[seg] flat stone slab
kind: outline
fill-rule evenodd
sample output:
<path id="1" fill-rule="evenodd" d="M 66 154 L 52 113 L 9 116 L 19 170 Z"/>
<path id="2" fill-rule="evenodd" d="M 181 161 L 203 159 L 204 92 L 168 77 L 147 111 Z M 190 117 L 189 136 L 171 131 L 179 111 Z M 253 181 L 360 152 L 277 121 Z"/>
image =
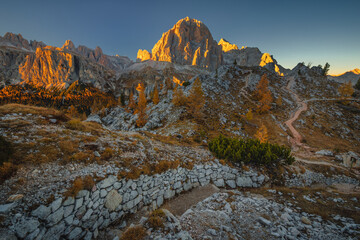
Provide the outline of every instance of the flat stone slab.
<path id="1" fill-rule="evenodd" d="M 182 194 L 167 202 L 166 201 L 165 205 L 161 207 L 168 210 L 172 213 L 177 216 L 181 216 L 184 213 L 190 208 L 194 205 L 215 193 L 221 191 L 217 187 L 212 184 L 209 184 L 204 186 L 198 187 L 193 189 L 188 192 L 182 193 Z"/>

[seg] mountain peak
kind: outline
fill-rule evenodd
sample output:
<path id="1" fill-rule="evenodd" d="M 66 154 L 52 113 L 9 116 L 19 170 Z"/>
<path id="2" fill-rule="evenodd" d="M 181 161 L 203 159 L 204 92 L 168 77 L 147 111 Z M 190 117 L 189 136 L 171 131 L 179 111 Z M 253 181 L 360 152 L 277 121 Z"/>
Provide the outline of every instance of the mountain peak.
<path id="1" fill-rule="evenodd" d="M 227 52 L 233 50 L 239 50 L 238 46 L 236 44 L 232 44 L 226 40 L 222 38 L 221 38 L 218 44 L 219 45 L 222 47 L 222 51 Z"/>
<path id="2" fill-rule="evenodd" d="M 358 75 L 360 74 L 360 69 L 356 68 L 351 71 L 351 72 Z"/>
<path id="3" fill-rule="evenodd" d="M 63 50 L 67 50 L 74 51 L 76 50 L 74 43 L 70 40 L 66 40 L 63 46 L 62 47 Z"/>
<path id="4" fill-rule="evenodd" d="M 222 55 L 221 46 L 219 46 L 213 38 L 208 28 L 201 21 L 187 17 L 186 18 L 180 19 L 171 29 L 164 33 L 163 33 L 161 38 L 154 46 L 151 53 L 145 50 L 138 50 L 138 60 L 143 61 L 150 59 L 157 61 L 164 61 L 182 64 L 185 65 L 194 65 L 211 69 L 214 69 L 221 65 L 222 61 Z"/>

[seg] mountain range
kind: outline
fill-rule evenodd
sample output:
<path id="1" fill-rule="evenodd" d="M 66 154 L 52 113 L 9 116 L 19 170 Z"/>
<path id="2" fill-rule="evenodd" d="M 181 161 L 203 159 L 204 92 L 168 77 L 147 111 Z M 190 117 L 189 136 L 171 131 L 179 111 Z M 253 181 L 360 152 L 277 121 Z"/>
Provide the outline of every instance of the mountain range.
<path id="1" fill-rule="evenodd" d="M 25 83 L 30 83 L 48 88 L 53 87 L 67 87 L 73 82 L 79 80 L 83 82 L 91 83 L 104 90 L 114 90 L 118 75 L 143 66 L 142 62 L 149 66 L 155 66 L 148 61 L 164 62 L 200 67 L 208 71 L 213 71 L 223 65 L 231 65 L 235 63 L 242 66 L 261 66 L 282 76 L 289 71 L 277 63 L 273 56 L 268 53 L 262 53 L 258 48 L 248 47 L 239 48 L 222 38 L 218 44 L 213 38 L 211 33 L 203 22 L 186 17 L 180 20 L 168 31 L 162 34 L 161 38 L 154 46 L 151 52 L 140 49 L 137 56 L 137 62 L 133 62 L 127 57 L 117 55 L 111 56 L 104 54 L 100 46 L 93 49 L 80 45 L 77 48 L 71 40 L 67 40 L 61 48 L 50 46 L 40 41 L 29 41 L 23 38 L 21 34 L 6 33 L 2 38 L 0 35 L 0 59 L 1 65 L 0 82 L 2 86 L 10 84 Z"/>

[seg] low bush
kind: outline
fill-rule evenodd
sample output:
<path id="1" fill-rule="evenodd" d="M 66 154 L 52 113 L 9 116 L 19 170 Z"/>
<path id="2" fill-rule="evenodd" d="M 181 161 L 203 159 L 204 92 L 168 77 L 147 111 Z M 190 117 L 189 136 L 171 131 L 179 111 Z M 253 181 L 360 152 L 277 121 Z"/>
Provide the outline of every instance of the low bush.
<path id="1" fill-rule="evenodd" d="M 120 239 L 123 240 L 140 240 L 145 238 L 147 234 L 145 228 L 142 226 L 135 226 L 127 229 L 122 235 Z"/>
<path id="2" fill-rule="evenodd" d="M 164 222 L 165 214 L 162 209 L 158 209 L 154 211 L 149 215 L 149 217 L 147 221 L 150 227 L 156 229 L 158 229 L 164 227 Z"/>
<path id="3" fill-rule="evenodd" d="M 291 150 L 285 146 L 281 146 L 277 144 L 272 144 L 268 142 L 262 143 L 256 139 L 234 139 L 225 137 L 221 135 L 220 136 L 210 141 L 208 146 L 209 146 L 210 151 L 214 153 L 216 157 L 221 159 L 225 159 L 232 162 L 241 163 L 239 162 L 257 165 L 269 165 L 288 164 L 292 164 L 295 160 L 291 154 Z"/>

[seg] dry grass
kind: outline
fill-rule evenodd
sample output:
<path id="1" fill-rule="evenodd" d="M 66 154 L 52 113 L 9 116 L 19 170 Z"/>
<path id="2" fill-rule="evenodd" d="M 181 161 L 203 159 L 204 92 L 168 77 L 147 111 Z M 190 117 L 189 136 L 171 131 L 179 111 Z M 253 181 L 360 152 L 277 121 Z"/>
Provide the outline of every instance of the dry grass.
<path id="1" fill-rule="evenodd" d="M 70 118 L 66 116 L 64 112 L 55 109 L 42 107 L 38 107 L 29 105 L 15 104 L 7 104 L 5 105 L 0 106 L 0 115 L 3 115 L 15 113 L 20 113 L 27 114 L 40 115 L 46 117 L 50 115 L 55 119 L 62 121 L 66 121 Z"/>
<path id="2" fill-rule="evenodd" d="M 16 173 L 18 167 L 9 162 L 4 162 L 0 168 L 0 183 L 2 184 L 5 180 L 9 178 Z"/>
<path id="3" fill-rule="evenodd" d="M 103 130 L 102 126 L 100 124 L 93 122 L 82 122 L 81 120 L 77 119 L 73 119 L 69 121 L 68 121 L 65 126 L 69 129 L 79 131 L 85 132 L 89 132 L 95 135 L 99 135 Z"/>
<path id="4" fill-rule="evenodd" d="M 296 206 L 301 208 L 301 211 L 321 216 L 324 220 L 332 220 L 332 215 L 338 215 L 351 218 L 355 220 L 355 222 L 360 222 L 360 217 L 358 213 L 353 208 L 355 203 L 350 199 L 355 197 L 359 198 L 359 194 L 347 194 L 335 193 L 331 192 L 326 189 L 322 188 L 300 187 L 286 188 L 288 187 L 273 187 L 271 188 L 283 193 L 282 198 L 278 195 L 274 195 L 268 192 L 266 188 L 250 189 L 249 191 L 253 193 L 260 194 L 266 197 L 271 198 L 276 197 L 280 201 L 286 202 L 290 202 Z M 328 198 L 341 198 L 347 202 L 340 204 L 333 201 Z M 307 201 L 302 197 L 305 195 L 309 196 L 317 202 L 315 203 L 311 203 Z M 322 193 L 319 195 L 318 193 Z M 295 199 L 291 198 L 294 197 Z"/>
<path id="5" fill-rule="evenodd" d="M 78 152 L 79 145 L 80 144 L 76 141 L 63 140 L 58 143 L 58 144 L 61 151 L 64 155 L 69 155 L 74 154 L 77 150 Z"/>
<path id="6" fill-rule="evenodd" d="M 114 153 L 115 153 L 113 149 L 110 148 L 106 148 L 101 154 L 101 159 L 106 161 L 107 160 L 108 160 L 113 157 Z"/>
<path id="7" fill-rule="evenodd" d="M 159 174 L 165 172 L 170 169 L 175 169 L 180 165 L 180 161 L 178 160 L 174 161 L 170 161 L 164 160 L 162 161 L 161 161 L 157 164 L 154 165 L 154 173 L 158 173 Z"/>
<path id="8" fill-rule="evenodd" d="M 165 227 L 164 226 L 164 220 L 165 214 L 162 209 L 157 209 L 150 214 L 148 219 L 147 222 L 151 228 L 157 229 Z"/>
<path id="9" fill-rule="evenodd" d="M 85 178 L 77 177 L 74 181 L 72 187 L 67 190 L 64 194 L 64 196 L 69 197 L 75 197 L 79 191 L 84 190 L 91 190 L 95 184 L 95 182 L 92 176 L 88 175 L 88 176 L 83 177 Z"/>
<path id="10" fill-rule="evenodd" d="M 122 235 L 120 239 L 123 240 L 140 240 L 145 238 L 147 234 L 146 233 L 146 229 L 142 226 L 135 226 L 127 229 Z"/>

